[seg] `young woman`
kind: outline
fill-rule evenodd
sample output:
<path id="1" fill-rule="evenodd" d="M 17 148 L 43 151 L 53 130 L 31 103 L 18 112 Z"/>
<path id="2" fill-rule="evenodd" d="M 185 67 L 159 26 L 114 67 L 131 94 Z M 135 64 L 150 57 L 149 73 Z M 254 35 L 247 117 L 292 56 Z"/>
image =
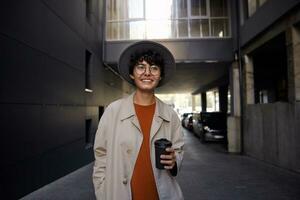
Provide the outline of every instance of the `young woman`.
<path id="1" fill-rule="evenodd" d="M 181 190 L 175 179 L 183 157 L 183 135 L 181 129 L 180 121 L 174 110 L 154 96 L 155 88 L 159 87 L 166 83 L 172 76 L 175 69 L 175 62 L 173 57 L 167 48 L 157 43 L 149 41 L 142 41 L 129 46 L 121 55 L 119 61 L 119 71 L 122 77 L 137 88 L 135 92 L 128 97 L 116 101 L 110 104 L 105 111 L 100 121 L 96 135 L 94 147 L 95 159 L 93 178 L 95 193 L 98 200 L 165 200 L 179 200 L 183 199 Z M 164 169 L 157 169 L 155 166 L 155 151 L 154 142 L 162 137 L 172 142 L 172 147 L 166 149 L 167 154 L 160 156 L 160 162 L 164 165 Z"/>

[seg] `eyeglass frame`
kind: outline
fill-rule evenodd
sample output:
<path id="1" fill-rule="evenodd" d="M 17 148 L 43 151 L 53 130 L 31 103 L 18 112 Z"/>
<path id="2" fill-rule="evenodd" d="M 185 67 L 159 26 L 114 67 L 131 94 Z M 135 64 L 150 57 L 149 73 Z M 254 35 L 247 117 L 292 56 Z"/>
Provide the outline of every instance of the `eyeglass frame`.
<path id="1" fill-rule="evenodd" d="M 147 68 L 145 64 L 140 63 L 140 64 L 135 65 L 134 68 L 134 69 L 138 75 L 142 75 L 142 74 L 146 73 L 146 68 Z M 161 72 L 161 68 L 157 65 L 150 65 L 148 68 L 151 75 L 156 76 L 160 73 L 158 72 Z M 157 66 L 158 71 L 157 69 L 157 74 L 154 73 L 154 75 L 152 69 L 156 68 Z M 140 67 L 140 70 L 142 65 L 143 69 L 144 67 L 143 72 L 139 71 L 137 70 L 139 70 L 138 67 Z"/>

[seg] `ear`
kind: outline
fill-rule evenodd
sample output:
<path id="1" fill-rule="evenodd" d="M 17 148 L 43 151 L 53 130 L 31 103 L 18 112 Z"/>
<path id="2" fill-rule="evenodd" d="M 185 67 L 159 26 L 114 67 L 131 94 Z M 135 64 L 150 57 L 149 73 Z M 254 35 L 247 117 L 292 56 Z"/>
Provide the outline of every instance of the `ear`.
<path id="1" fill-rule="evenodd" d="M 130 74 L 130 78 L 134 80 L 134 76 Z"/>

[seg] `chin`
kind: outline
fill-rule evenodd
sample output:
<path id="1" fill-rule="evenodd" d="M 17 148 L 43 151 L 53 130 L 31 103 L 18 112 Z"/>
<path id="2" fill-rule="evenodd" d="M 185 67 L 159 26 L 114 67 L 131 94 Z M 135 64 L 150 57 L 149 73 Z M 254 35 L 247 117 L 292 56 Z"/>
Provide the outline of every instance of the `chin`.
<path id="1" fill-rule="evenodd" d="M 142 91 L 149 92 L 150 92 L 154 91 L 156 87 L 138 87 L 136 88 Z"/>
<path id="2" fill-rule="evenodd" d="M 141 90 L 146 91 L 151 91 L 155 90 L 155 89 L 158 85 L 158 83 L 150 84 L 139 83 L 137 84 L 138 83 L 134 84 L 137 85 L 135 86 Z"/>

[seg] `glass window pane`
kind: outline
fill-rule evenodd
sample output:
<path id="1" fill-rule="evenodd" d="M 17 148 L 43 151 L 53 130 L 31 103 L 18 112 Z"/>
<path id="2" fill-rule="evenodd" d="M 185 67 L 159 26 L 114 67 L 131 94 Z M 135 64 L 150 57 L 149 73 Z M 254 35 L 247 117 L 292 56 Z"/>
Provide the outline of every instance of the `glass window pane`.
<path id="1" fill-rule="evenodd" d="M 198 0 L 191 0 L 191 15 L 194 16 L 200 16 L 200 1 Z"/>
<path id="2" fill-rule="evenodd" d="M 115 1 L 117 0 L 108 0 L 107 3 L 107 11 L 108 9 L 107 16 L 107 20 L 117 20 L 117 12 L 116 5 Z"/>
<path id="3" fill-rule="evenodd" d="M 179 38 L 184 37 L 188 37 L 188 20 L 178 20 L 178 36 Z"/>
<path id="4" fill-rule="evenodd" d="M 171 30 L 170 37 L 173 38 L 177 38 L 178 26 L 178 20 L 173 20 L 171 21 L 171 25 L 170 32 Z"/>
<path id="5" fill-rule="evenodd" d="M 135 22 L 131 22 L 129 23 L 130 29 L 130 38 L 128 39 L 145 39 L 145 22 L 143 21 L 133 21 Z"/>
<path id="6" fill-rule="evenodd" d="M 201 9 L 200 7 L 201 11 L 201 16 L 207 16 L 207 9 L 206 0 L 200 0 L 201 4 Z"/>
<path id="7" fill-rule="evenodd" d="M 176 17 L 178 18 L 187 17 L 187 0 L 174 0 L 176 3 L 176 8 L 177 6 L 176 12 L 177 10 Z"/>
<path id="8" fill-rule="evenodd" d="M 147 21 L 146 22 L 146 37 L 149 39 L 163 39 L 170 38 L 171 34 L 171 21 L 169 20 L 149 20 Z"/>
<path id="9" fill-rule="evenodd" d="M 145 13 L 146 19 L 150 20 L 155 19 L 171 19 L 172 9 L 172 0 L 146 0 L 146 4 L 145 9 L 146 9 Z"/>
<path id="10" fill-rule="evenodd" d="M 177 38 L 200 37 L 222 37 L 229 36 L 229 25 L 227 15 L 228 15 L 227 6 L 228 0 L 107 0 L 107 18 L 106 37 L 108 40 L 133 39 L 160 39 Z M 191 16 L 187 13 L 188 5 L 190 6 Z M 257 0 L 254 2 L 263 2 L 268 0 Z M 248 0 L 249 3 L 252 0 Z M 209 4 L 211 8 L 208 7 Z"/>
<path id="11" fill-rule="evenodd" d="M 144 1 L 142 0 L 129 0 L 128 10 L 129 12 L 129 17 L 130 19 L 135 18 L 144 18 L 144 13 L 143 15 L 144 7 L 143 9 L 144 5 L 143 6 Z"/>
<path id="12" fill-rule="evenodd" d="M 179 18 L 183 18 L 187 17 L 187 0 L 173 0 L 172 5 L 172 18 L 176 19 Z"/>
<path id="13" fill-rule="evenodd" d="M 206 8 L 206 0 L 191 0 L 191 15 L 194 16 L 205 16 L 207 15 Z"/>
<path id="14" fill-rule="evenodd" d="M 190 20 L 190 31 L 191 37 L 200 37 L 200 20 L 198 19 L 194 19 L 196 20 Z"/>
<path id="15" fill-rule="evenodd" d="M 194 20 L 190 20 L 190 31 L 191 37 L 208 37 L 209 35 L 209 24 L 208 19 L 192 19 Z"/>
<path id="16" fill-rule="evenodd" d="M 117 28 L 116 23 L 107 23 L 106 30 L 106 38 L 109 40 L 118 39 Z"/>
<path id="17" fill-rule="evenodd" d="M 210 12 L 211 17 L 226 17 L 227 15 L 227 1 L 225 0 L 210 0 L 210 10 L 211 14 Z"/>
<path id="18" fill-rule="evenodd" d="M 130 38 L 129 37 L 129 26 L 128 22 L 111 22 L 107 23 L 107 34 L 106 36 L 108 40 L 126 39 Z"/>
<path id="19" fill-rule="evenodd" d="M 248 0 L 248 15 L 250 16 L 254 15 L 253 14 L 256 10 L 257 5 L 256 4 L 256 0 Z"/>
<path id="20" fill-rule="evenodd" d="M 201 25 L 200 29 L 201 27 L 200 32 L 201 32 L 200 35 L 202 37 L 208 37 L 209 35 L 209 21 L 208 19 L 204 19 L 202 20 L 201 21 Z"/>
<path id="21" fill-rule="evenodd" d="M 228 20 L 226 19 L 212 19 L 211 22 L 211 36 L 216 37 L 224 37 L 229 35 L 228 32 Z"/>
<path id="22" fill-rule="evenodd" d="M 120 34 L 121 39 L 129 39 L 130 37 L 130 29 L 129 22 L 124 22 L 122 23 L 121 21 L 120 25 L 121 29 L 121 36 Z"/>
<path id="23" fill-rule="evenodd" d="M 261 6 L 268 0 L 259 0 L 259 5 Z"/>

